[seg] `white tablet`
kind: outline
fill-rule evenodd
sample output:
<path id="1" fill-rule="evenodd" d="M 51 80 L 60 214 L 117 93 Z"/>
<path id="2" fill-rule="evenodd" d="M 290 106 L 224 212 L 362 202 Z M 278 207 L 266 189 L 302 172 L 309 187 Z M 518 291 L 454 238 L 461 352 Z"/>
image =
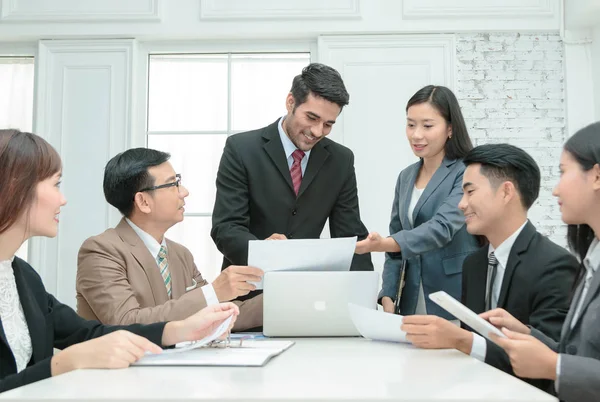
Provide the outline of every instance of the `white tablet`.
<path id="1" fill-rule="evenodd" d="M 492 333 L 506 339 L 506 335 L 490 323 L 462 304 L 444 291 L 439 291 L 434 293 L 429 294 L 429 298 L 434 302 L 461 321 L 486 338 L 492 341 L 489 334 Z"/>

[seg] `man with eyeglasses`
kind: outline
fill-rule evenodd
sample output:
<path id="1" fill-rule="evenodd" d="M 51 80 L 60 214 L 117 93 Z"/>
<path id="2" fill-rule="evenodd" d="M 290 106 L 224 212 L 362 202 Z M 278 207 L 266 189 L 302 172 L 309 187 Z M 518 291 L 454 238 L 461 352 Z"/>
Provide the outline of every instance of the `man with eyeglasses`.
<path id="1" fill-rule="evenodd" d="M 116 227 L 86 240 L 79 250 L 76 286 L 77 294 L 77 311 L 83 318 L 98 320 L 105 324 L 116 325 L 139 323 L 143 324 L 184 319 L 208 305 L 231 300 L 247 294 L 256 288 L 248 282 L 259 281 L 262 275 L 261 269 L 244 266 L 232 266 L 225 270 L 210 284 L 202 278 L 193 260 L 191 252 L 181 245 L 164 237 L 167 230 L 184 219 L 184 204 L 189 192 L 181 183 L 181 174 L 176 174 L 169 160 L 170 154 L 146 148 L 136 148 L 118 154 L 108 162 L 105 169 L 103 186 L 106 201 L 122 213 L 123 218 Z M 242 330 L 262 325 L 262 297 L 242 302 L 237 301 L 241 311 L 233 330 Z"/>

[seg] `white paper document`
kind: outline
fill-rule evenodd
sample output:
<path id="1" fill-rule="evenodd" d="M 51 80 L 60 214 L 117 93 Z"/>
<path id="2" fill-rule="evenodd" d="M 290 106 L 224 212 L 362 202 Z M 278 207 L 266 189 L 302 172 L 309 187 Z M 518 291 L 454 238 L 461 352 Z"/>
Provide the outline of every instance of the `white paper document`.
<path id="1" fill-rule="evenodd" d="M 259 268 L 265 272 L 290 270 L 297 271 L 349 271 L 355 249 L 357 237 L 349 238 L 313 239 L 267 240 L 249 240 L 248 265 Z M 259 289 L 263 289 L 263 282 L 253 283 Z"/>
<path id="2" fill-rule="evenodd" d="M 507 338 L 500 330 L 471 310 L 462 304 L 444 291 L 438 291 L 429 295 L 430 299 L 462 322 L 469 326 L 487 339 L 492 340 L 488 334 L 493 333 L 503 338 Z"/>
<path id="3" fill-rule="evenodd" d="M 210 347 L 191 350 L 187 350 L 183 353 L 171 354 L 160 354 L 145 356 L 133 365 L 142 366 L 234 366 L 259 367 L 264 365 L 272 358 L 280 354 L 291 347 L 295 343 L 291 341 L 280 341 L 253 340 L 249 341 L 244 341 L 241 346 L 234 346 L 225 348 L 219 347 Z"/>
<path id="4" fill-rule="evenodd" d="M 406 333 L 400 329 L 403 318 L 402 316 L 367 308 L 351 303 L 348 304 L 350 314 L 352 321 L 361 335 L 366 338 L 374 340 L 393 342 L 402 342 L 407 343 L 406 337 Z"/>

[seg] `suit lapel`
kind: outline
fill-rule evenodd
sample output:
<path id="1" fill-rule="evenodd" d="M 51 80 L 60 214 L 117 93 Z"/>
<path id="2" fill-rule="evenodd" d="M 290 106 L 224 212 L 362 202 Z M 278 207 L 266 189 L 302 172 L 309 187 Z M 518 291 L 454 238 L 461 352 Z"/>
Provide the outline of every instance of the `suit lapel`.
<path id="1" fill-rule="evenodd" d="M 582 316 L 585 314 L 587 308 L 591 302 L 595 297 L 600 288 L 600 275 L 597 271 L 593 276 L 591 280 L 589 288 L 582 305 L 581 310 L 576 319 L 574 325 L 570 325 L 569 328 L 573 328 L 574 331 L 581 321 Z M 585 277 L 582 281 L 583 286 L 585 282 Z M 575 304 L 576 309 L 577 304 Z"/>
<path id="2" fill-rule="evenodd" d="M 263 137 L 266 141 L 263 147 L 265 151 L 279 171 L 280 173 L 288 184 L 291 191 L 294 191 L 292 180 L 285 154 L 285 152 L 279 136 L 278 125 L 279 119 L 277 121 L 264 129 Z M 309 166 L 313 156 L 311 152 L 309 163 Z"/>
<path id="3" fill-rule="evenodd" d="M 324 139 L 315 145 L 311 151 L 310 154 L 307 166 L 306 171 L 302 179 L 301 185 L 299 190 L 298 197 L 299 198 L 311 183 L 329 156 L 330 154 L 329 152 L 323 144 Z M 291 176 L 288 170 L 288 176 L 290 176 L 290 184 L 291 182 Z"/>
<path id="4" fill-rule="evenodd" d="M 509 287 L 514 273 L 521 261 L 521 254 L 526 252 L 532 239 L 536 232 L 535 228 L 529 220 L 515 241 L 511 249 L 505 270 L 503 278 L 499 297 L 497 307 L 504 308 L 506 301 Z"/>
<path id="5" fill-rule="evenodd" d="M 15 259 L 12 265 L 20 301 L 27 324 L 32 344 L 32 358 L 33 362 L 38 362 L 47 356 L 45 352 L 47 348 L 46 341 L 46 322 L 44 317 L 44 313 L 40 308 L 35 299 L 33 293 L 30 289 L 21 271 L 21 263 Z"/>
<path id="6" fill-rule="evenodd" d="M 115 229 L 117 233 L 126 244 L 128 244 L 128 248 L 145 273 L 152 289 L 152 294 L 156 305 L 161 305 L 169 300 L 163 278 L 160 273 L 154 256 L 152 256 L 143 242 L 127 222 L 123 218 Z M 126 267 L 127 271 L 133 267 Z"/>
<path id="7" fill-rule="evenodd" d="M 578 302 L 583 290 L 584 285 L 584 281 L 581 281 L 576 290 L 571 301 L 570 307 L 562 327 L 561 332 L 561 340 L 560 344 L 563 345 L 565 341 L 569 338 L 571 331 L 571 324 Z"/>
<path id="8" fill-rule="evenodd" d="M 443 162 L 436 171 L 426 186 L 423 193 L 419 199 L 414 209 L 413 214 L 413 222 L 416 222 L 416 218 L 420 210 L 426 201 L 439 186 L 450 172 L 450 166 L 457 162 L 454 160 L 449 160 L 444 158 Z M 414 188 L 414 181 L 413 186 Z"/>
<path id="9" fill-rule="evenodd" d="M 410 219 L 408 219 L 408 211 L 417 176 L 420 168 L 422 165 L 422 161 L 412 164 L 407 175 L 407 179 L 402 184 L 402 188 L 400 188 L 400 193 L 401 195 L 399 209 L 401 213 L 401 219 L 402 227 L 408 230 L 413 229 L 414 226 L 410 223 Z M 413 217 L 416 216 L 413 212 Z"/>

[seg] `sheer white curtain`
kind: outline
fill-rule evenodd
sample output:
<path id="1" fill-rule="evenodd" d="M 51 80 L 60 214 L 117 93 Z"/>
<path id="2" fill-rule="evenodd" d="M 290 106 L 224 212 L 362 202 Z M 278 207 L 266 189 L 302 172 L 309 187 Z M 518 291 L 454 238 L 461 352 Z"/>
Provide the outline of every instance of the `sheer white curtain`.
<path id="1" fill-rule="evenodd" d="M 0 57 L 0 129 L 13 128 L 28 132 L 32 132 L 33 112 L 34 76 L 34 59 L 30 57 Z M 27 260 L 28 244 L 26 241 L 16 254 L 20 257 Z"/>

